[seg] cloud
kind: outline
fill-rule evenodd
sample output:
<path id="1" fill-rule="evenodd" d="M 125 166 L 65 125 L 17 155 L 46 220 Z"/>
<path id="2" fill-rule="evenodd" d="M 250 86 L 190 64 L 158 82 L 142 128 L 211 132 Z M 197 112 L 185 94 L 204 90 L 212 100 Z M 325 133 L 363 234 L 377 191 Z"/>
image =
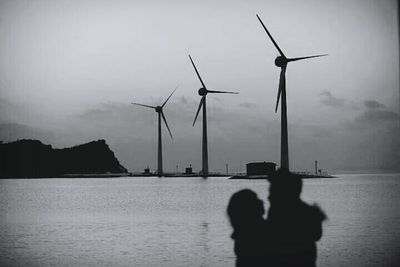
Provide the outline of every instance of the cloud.
<path id="1" fill-rule="evenodd" d="M 359 117 L 347 120 L 353 128 L 340 124 L 306 124 L 294 120 L 289 126 L 293 170 L 312 168 L 314 157 L 325 164 L 323 168 L 357 169 L 366 168 L 395 169 L 398 163 L 400 147 L 394 127 L 395 123 L 382 124 L 382 122 L 392 122 L 400 116 L 391 111 L 381 103 L 369 100 L 359 103 Z M 36 128 L 26 127 L 24 123 L 14 124 L 0 123 L 0 137 L 8 141 L 12 138 L 37 138 L 56 147 L 64 147 L 99 139 L 105 139 L 125 167 L 132 171 L 139 171 L 148 165 L 154 169 L 156 165 L 157 137 L 157 114 L 151 109 L 120 102 L 104 102 L 87 109 L 78 114 L 64 118 L 62 124 L 43 129 L 37 125 Z M 280 120 L 275 116 L 270 118 L 263 113 L 258 112 L 256 104 L 243 102 L 237 106 L 221 106 L 216 102 L 210 101 L 208 117 L 210 169 L 215 170 L 224 170 L 226 162 L 234 169 L 244 170 L 245 163 L 258 160 L 277 161 L 279 157 L 280 131 Z M 193 120 L 198 106 L 199 97 L 172 98 L 165 107 L 165 113 L 174 138 L 172 142 L 163 123 L 163 150 L 165 154 L 165 170 L 174 170 L 176 165 L 182 167 L 191 164 L 197 171 L 200 167 L 201 157 L 201 113 L 196 124 L 192 127 Z M 151 105 L 162 103 L 163 99 L 140 99 L 138 102 Z M 379 122 L 384 127 L 374 126 Z M 328 91 L 324 96 L 332 96 Z"/>
<path id="2" fill-rule="evenodd" d="M 0 123 L 0 141 L 9 142 L 22 139 L 37 139 L 42 140 L 46 142 L 52 142 L 54 139 L 54 134 L 46 130 L 22 124 L 16 123 Z"/>
<path id="3" fill-rule="evenodd" d="M 106 139 L 110 146 L 119 157 L 120 161 L 130 170 L 135 171 L 140 170 L 148 165 L 154 167 L 157 145 L 157 115 L 153 110 L 143 107 L 123 103 L 107 102 L 93 107 L 81 113 L 75 117 L 75 126 L 70 129 L 79 129 L 81 135 L 89 137 L 85 139 Z M 253 159 L 267 160 L 271 161 L 277 151 L 275 147 L 278 141 L 279 124 L 256 112 L 243 112 L 243 108 L 230 107 L 218 105 L 213 99 L 208 107 L 208 124 L 210 163 L 210 168 L 218 168 L 228 163 L 239 167 L 241 162 L 248 162 Z M 164 124 L 162 125 L 163 143 L 163 152 L 168 156 L 165 160 L 165 168 L 170 169 L 177 165 L 181 166 L 192 163 L 194 168 L 198 168 L 201 161 L 201 152 L 202 113 L 199 114 L 195 127 L 192 126 L 198 105 L 199 98 L 173 98 L 165 107 L 165 114 L 174 139 L 170 140 Z M 137 102 L 152 105 L 158 101 L 141 100 Z"/>
<path id="4" fill-rule="evenodd" d="M 400 119 L 400 117 L 398 113 L 393 112 L 389 110 L 383 110 L 377 109 L 373 108 L 375 109 L 369 109 L 364 112 L 361 116 L 356 117 L 355 121 L 360 123 L 377 124 L 375 123 L 386 122 L 394 122 Z"/>
<path id="5" fill-rule="evenodd" d="M 367 108 L 372 109 L 386 108 L 387 107 L 383 104 L 374 100 L 366 100 L 368 101 L 364 101 L 364 104 Z"/>
<path id="6" fill-rule="evenodd" d="M 352 102 L 346 101 L 345 99 L 336 97 L 329 91 L 325 91 L 319 94 L 319 95 L 321 102 L 327 106 L 335 108 L 340 108 L 355 109 L 359 109 L 358 105 Z"/>
<path id="7" fill-rule="evenodd" d="M 355 122 L 363 124 L 373 124 L 398 121 L 400 118 L 399 114 L 390 110 L 383 104 L 377 101 L 373 100 L 365 100 L 364 103 L 365 109 L 362 114 L 355 118 Z"/>
<path id="8" fill-rule="evenodd" d="M 120 115 L 126 114 L 129 109 L 127 109 L 131 106 L 126 104 L 125 105 L 114 103 L 104 103 L 92 108 L 84 111 L 80 114 L 78 114 L 78 117 L 83 120 L 93 121 L 102 120 L 113 119 L 117 113 Z"/>
<path id="9" fill-rule="evenodd" d="M 357 124 L 348 124 L 349 128 L 354 129 L 358 129 L 359 126 L 364 126 L 368 124 L 372 124 L 388 122 L 392 122 L 400 119 L 399 114 L 388 109 L 386 105 L 375 100 L 366 100 L 360 103 L 356 102 L 351 102 L 344 99 L 336 97 L 329 91 L 325 91 L 319 94 L 322 103 L 328 106 L 333 107 L 339 109 L 347 109 L 360 110 L 363 112 L 354 118 L 354 122 Z"/>
<path id="10" fill-rule="evenodd" d="M 328 106 L 335 107 L 344 107 L 346 103 L 345 99 L 338 98 L 332 95 L 330 91 L 325 91 L 319 94 L 319 95 L 321 99 L 322 103 Z"/>

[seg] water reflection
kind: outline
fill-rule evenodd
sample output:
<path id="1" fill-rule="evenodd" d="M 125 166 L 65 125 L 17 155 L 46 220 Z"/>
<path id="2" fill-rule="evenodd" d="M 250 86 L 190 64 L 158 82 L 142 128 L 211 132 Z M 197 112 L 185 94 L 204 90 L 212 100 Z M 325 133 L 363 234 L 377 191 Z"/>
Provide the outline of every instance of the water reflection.
<path id="1" fill-rule="evenodd" d="M 51 179 L 29 180 L 0 180 L 0 266 L 33 266 L 56 265 L 95 266 L 186 266 L 234 266 L 233 241 L 229 237 L 232 231 L 225 212 L 230 195 L 244 188 L 252 189 L 261 199 L 266 199 L 268 184 L 264 181 L 233 181 L 215 178 L 206 180 L 196 179 L 121 178 L 117 179 Z M 400 250 L 400 230 L 397 226 L 400 219 L 398 204 L 400 200 L 400 175 L 360 176 L 353 175 L 331 180 L 306 180 L 301 198 L 310 203 L 319 202 L 330 218 L 324 226 L 324 235 L 318 244 L 319 248 L 317 266 L 393 266 Z"/>

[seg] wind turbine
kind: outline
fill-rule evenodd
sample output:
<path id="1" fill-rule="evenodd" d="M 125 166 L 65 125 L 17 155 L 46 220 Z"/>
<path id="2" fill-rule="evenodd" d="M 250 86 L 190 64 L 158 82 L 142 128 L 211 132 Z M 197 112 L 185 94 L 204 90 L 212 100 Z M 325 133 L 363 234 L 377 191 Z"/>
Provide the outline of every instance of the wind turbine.
<path id="1" fill-rule="evenodd" d="M 219 91 L 208 90 L 203 81 L 190 55 L 189 56 L 190 60 L 199 79 L 203 87 L 198 90 L 198 94 L 202 97 L 199 104 L 195 118 L 193 122 L 193 126 L 194 126 L 198 116 L 201 108 L 203 108 L 203 117 L 202 115 L 203 122 L 202 127 L 203 125 L 202 142 L 202 169 L 201 173 L 203 177 L 207 177 L 208 175 L 208 155 L 207 132 L 207 126 L 206 101 L 206 97 L 208 93 L 221 93 L 234 94 L 238 94 L 237 92 Z"/>
<path id="2" fill-rule="evenodd" d="M 312 58 L 325 56 L 328 54 L 301 57 L 293 58 L 287 58 L 277 44 L 258 15 L 256 14 L 257 17 L 267 34 L 278 51 L 280 55 L 275 60 L 275 65 L 281 68 L 277 99 L 276 104 L 275 112 L 277 112 L 278 107 L 280 98 L 282 98 L 281 105 L 281 163 L 280 170 L 289 172 L 289 165 L 288 142 L 287 117 L 286 89 L 286 67 L 289 62 L 302 60 Z"/>
<path id="3" fill-rule="evenodd" d="M 173 139 L 171 132 L 163 112 L 163 109 L 166 104 L 170 98 L 176 90 L 178 86 L 177 86 L 165 101 L 161 106 L 153 106 L 136 103 L 130 103 L 132 104 L 141 106 L 154 109 L 158 115 L 158 167 L 157 171 L 158 177 L 162 177 L 163 175 L 163 168 L 162 149 L 162 143 L 161 122 L 161 116 L 167 128 L 170 135 L 171 139 Z"/>

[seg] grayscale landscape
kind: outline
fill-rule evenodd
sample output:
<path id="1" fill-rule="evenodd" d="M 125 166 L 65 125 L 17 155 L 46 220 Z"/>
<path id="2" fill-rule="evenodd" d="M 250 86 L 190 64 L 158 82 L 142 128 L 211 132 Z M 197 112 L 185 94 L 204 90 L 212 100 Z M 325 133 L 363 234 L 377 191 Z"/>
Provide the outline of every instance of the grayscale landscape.
<path id="1" fill-rule="evenodd" d="M 0 266 L 293 266 L 294 261 L 299 266 L 396 266 L 400 263 L 400 171 L 399 2 L 394 0 L 304 0 L 140 1 L 0 0 Z"/>

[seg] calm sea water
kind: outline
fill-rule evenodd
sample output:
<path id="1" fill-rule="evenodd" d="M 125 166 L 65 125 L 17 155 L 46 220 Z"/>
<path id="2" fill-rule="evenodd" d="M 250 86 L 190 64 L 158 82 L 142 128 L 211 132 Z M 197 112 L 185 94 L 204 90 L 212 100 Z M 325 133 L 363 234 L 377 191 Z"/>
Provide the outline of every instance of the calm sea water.
<path id="1" fill-rule="evenodd" d="M 268 209 L 267 197 L 268 181 L 230 180 L 223 178 L 212 178 L 205 180 L 201 178 L 128 178 L 88 179 L 44 179 L 0 180 L 0 265 L 5 266 L 197 266 L 234 266 L 233 241 L 229 238 L 232 231 L 225 212 L 230 196 L 239 189 L 252 188 L 265 202 Z M 341 175 L 336 179 L 306 179 L 302 196 L 308 203 L 318 203 L 330 218 L 324 223 L 324 235 L 318 245 L 318 266 L 396 266 L 400 259 L 400 174 L 386 175 Z"/>

